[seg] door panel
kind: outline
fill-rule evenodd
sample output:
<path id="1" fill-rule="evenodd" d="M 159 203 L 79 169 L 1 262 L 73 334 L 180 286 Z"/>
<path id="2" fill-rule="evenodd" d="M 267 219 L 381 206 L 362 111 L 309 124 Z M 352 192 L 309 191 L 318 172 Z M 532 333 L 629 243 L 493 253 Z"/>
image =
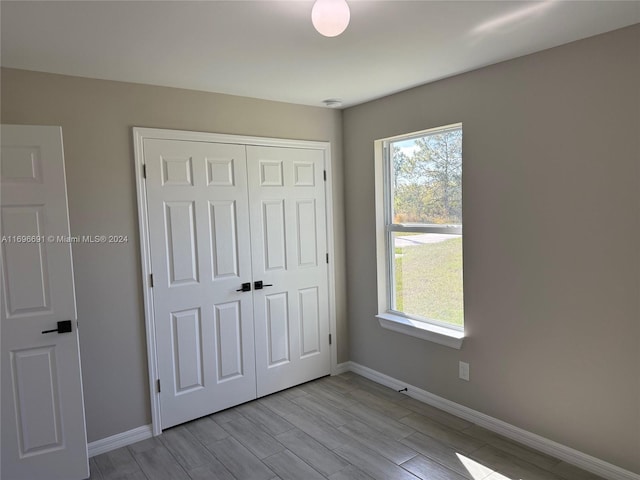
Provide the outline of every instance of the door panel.
<path id="1" fill-rule="evenodd" d="M 219 158 L 207 157 L 207 186 L 235 186 L 234 173 L 234 163 L 232 159 L 224 158 Z"/>
<path id="2" fill-rule="evenodd" d="M 19 412 L 18 436 L 20 440 L 20 448 L 19 452 L 21 457 L 33 455 L 46 450 L 51 451 L 63 448 L 61 433 L 62 426 L 57 376 L 57 366 L 55 356 L 55 347 L 47 346 L 11 352 L 11 359 L 14 391 Z"/>
<path id="3" fill-rule="evenodd" d="M 165 202 L 165 209 L 166 246 L 169 274 L 169 283 L 171 287 L 183 284 L 189 284 L 198 283 L 198 264 L 195 225 L 195 206 L 193 201 L 185 201 L 181 202 Z"/>
<path id="4" fill-rule="evenodd" d="M 301 355 L 303 358 L 310 355 L 321 353 L 320 338 L 319 298 L 317 286 L 311 288 L 303 289 L 298 291 L 298 304 L 300 308 L 301 340 Z"/>
<path id="5" fill-rule="evenodd" d="M 236 301 L 215 306 L 217 366 L 218 365 L 217 383 L 221 383 L 244 375 L 243 362 L 243 352 L 242 325 L 240 302 Z"/>
<path id="6" fill-rule="evenodd" d="M 210 236 L 212 243 L 211 247 L 212 251 L 212 262 L 213 280 L 224 277 L 238 277 L 238 269 L 239 265 L 238 252 L 237 229 L 236 220 L 237 216 L 236 211 L 236 206 L 234 201 L 218 201 L 209 203 L 211 219 L 210 221 L 211 231 Z"/>
<path id="7" fill-rule="evenodd" d="M 246 177 L 246 156 L 244 146 L 198 142 L 146 139 L 144 143 L 151 262 L 154 279 L 153 293 L 155 317 L 158 370 L 161 386 L 160 396 L 162 429 L 256 398 L 252 293 L 237 291 L 242 283 L 251 281 L 250 247 Z"/>
<path id="8" fill-rule="evenodd" d="M 318 238 L 316 214 L 316 203 L 315 199 L 296 200 L 296 225 L 295 223 L 298 258 L 298 268 L 309 267 L 317 267 L 318 263 L 317 236 Z"/>
<path id="9" fill-rule="evenodd" d="M 193 170 L 192 157 L 182 157 L 174 158 L 167 156 L 162 156 L 162 186 L 193 186 Z"/>
<path id="10" fill-rule="evenodd" d="M 201 309 L 197 308 L 184 311 L 172 313 L 172 337 L 174 361 L 176 366 L 175 371 L 176 380 L 175 378 L 176 393 L 180 394 L 203 388 L 203 377 L 202 366 L 203 362 L 201 349 L 202 341 L 202 328 L 200 310 Z"/>
<path id="11" fill-rule="evenodd" d="M 263 211 L 261 226 L 264 247 L 264 270 L 268 271 L 281 270 L 286 270 L 286 249 L 285 230 L 284 199 L 275 199 L 262 202 L 262 213 Z"/>
<path id="12" fill-rule="evenodd" d="M 18 145 L 2 145 L 2 181 L 8 183 L 42 183 L 42 160 L 40 146 Z"/>
<path id="13" fill-rule="evenodd" d="M 258 167 L 260 171 L 260 186 L 284 186 L 283 179 L 283 165 L 281 160 L 276 159 L 268 160 L 260 159 L 258 163 Z"/>
<path id="14" fill-rule="evenodd" d="M 267 329 L 267 342 L 269 353 L 269 367 L 280 365 L 290 362 L 290 355 L 289 340 L 290 334 L 288 313 L 289 309 L 288 300 L 288 294 L 285 292 L 264 296 L 265 302 Z"/>
<path id="15" fill-rule="evenodd" d="M 48 279 L 46 246 L 41 242 L 36 243 L 2 243 L 5 266 L 5 282 L 7 309 L 7 317 L 11 318 L 17 315 L 31 314 L 39 311 L 43 312 L 50 310 L 50 291 Z M 44 205 L 35 205 L 31 206 L 3 206 L 1 210 L 2 214 L 2 232 L 5 237 L 42 237 L 44 229 L 43 222 Z"/>
<path id="16" fill-rule="evenodd" d="M 57 127 L 3 126 L 1 152 L 1 221 L 3 238 L 0 259 L 1 276 L 2 368 L 2 456 L 1 477 L 9 479 L 50 480 L 61 479 L 70 480 L 87 478 L 89 474 L 73 278 L 70 244 L 63 239 L 70 237 L 69 229 L 61 129 Z M 41 334 L 42 331 L 55 329 L 57 321 L 72 320 L 72 332 Z M 19 238 L 30 238 L 30 241 L 15 241 Z"/>
<path id="17" fill-rule="evenodd" d="M 247 146 L 249 195 L 251 208 L 251 230 L 260 234 L 253 235 L 251 248 L 254 281 L 261 280 L 265 285 L 264 289 L 254 291 L 254 316 L 256 339 L 256 368 L 258 396 L 263 396 L 330 373 L 327 265 L 325 197 L 323 176 L 324 166 L 323 151 L 289 148 Z"/>

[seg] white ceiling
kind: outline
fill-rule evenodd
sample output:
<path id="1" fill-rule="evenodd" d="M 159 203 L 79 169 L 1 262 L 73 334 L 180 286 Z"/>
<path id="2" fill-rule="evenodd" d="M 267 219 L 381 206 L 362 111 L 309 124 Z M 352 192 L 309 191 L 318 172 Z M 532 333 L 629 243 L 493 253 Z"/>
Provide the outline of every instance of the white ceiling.
<path id="1" fill-rule="evenodd" d="M 104 1 L 2 1 L 0 5 L 1 25 L 1 64 L 7 67 L 216 92 L 311 105 L 322 105 L 323 99 L 340 98 L 346 107 L 459 73 L 640 22 L 640 1 L 403 1 L 350 0 L 351 22 L 345 33 L 335 38 L 324 38 L 313 29 L 310 19 L 313 1 Z"/>

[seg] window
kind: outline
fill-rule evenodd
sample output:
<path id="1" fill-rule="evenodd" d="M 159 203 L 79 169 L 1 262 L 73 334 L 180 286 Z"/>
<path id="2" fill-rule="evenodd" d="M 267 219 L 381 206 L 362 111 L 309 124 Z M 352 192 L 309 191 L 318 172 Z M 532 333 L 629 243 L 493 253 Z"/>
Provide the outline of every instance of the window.
<path id="1" fill-rule="evenodd" d="M 458 124 L 376 142 L 377 152 L 377 172 L 376 185 L 378 228 L 378 249 L 379 317 L 382 326 L 460 348 L 463 335 L 462 216 L 462 125 Z"/>

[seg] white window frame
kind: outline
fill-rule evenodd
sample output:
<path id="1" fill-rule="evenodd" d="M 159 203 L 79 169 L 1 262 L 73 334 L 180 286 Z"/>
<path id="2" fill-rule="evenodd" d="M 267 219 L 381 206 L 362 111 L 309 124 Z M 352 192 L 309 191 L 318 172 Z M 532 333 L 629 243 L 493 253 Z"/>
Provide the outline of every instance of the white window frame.
<path id="1" fill-rule="evenodd" d="M 374 142 L 375 154 L 376 239 L 378 296 L 378 313 L 376 317 L 381 327 L 457 349 L 462 347 L 464 336 L 464 327 L 450 324 L 434 319 L 428 319 L 410 315 L 392 309 L 394 290 L 394 273 L 390 255 L 394 252 L 393 239 L 394 232 L 408 232 L 462 234 L 462 227 L 447 225 L 427 225 L 395 224 L 391 222 L 392 211 L 389 145 L 395 141 L 422 137 L 438 131 L 462 127 L 462 123 L 458 123 L 412 133 L 378 140 Z"/>

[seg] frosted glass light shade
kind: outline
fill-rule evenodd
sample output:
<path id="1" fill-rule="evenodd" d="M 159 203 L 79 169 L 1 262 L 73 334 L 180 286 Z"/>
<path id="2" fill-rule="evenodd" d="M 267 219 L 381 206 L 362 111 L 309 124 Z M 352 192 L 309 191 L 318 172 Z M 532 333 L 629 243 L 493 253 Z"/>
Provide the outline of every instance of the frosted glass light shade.
<path id="1" fill-rule="evenodd" d="M 348 25 L 350 20 L 350 10 L 346 0 L 316 0 L 312 9 L 312 22 L 316 30 L 321 34 L 328 37 L 334 37 L 344 32 Z"/>

